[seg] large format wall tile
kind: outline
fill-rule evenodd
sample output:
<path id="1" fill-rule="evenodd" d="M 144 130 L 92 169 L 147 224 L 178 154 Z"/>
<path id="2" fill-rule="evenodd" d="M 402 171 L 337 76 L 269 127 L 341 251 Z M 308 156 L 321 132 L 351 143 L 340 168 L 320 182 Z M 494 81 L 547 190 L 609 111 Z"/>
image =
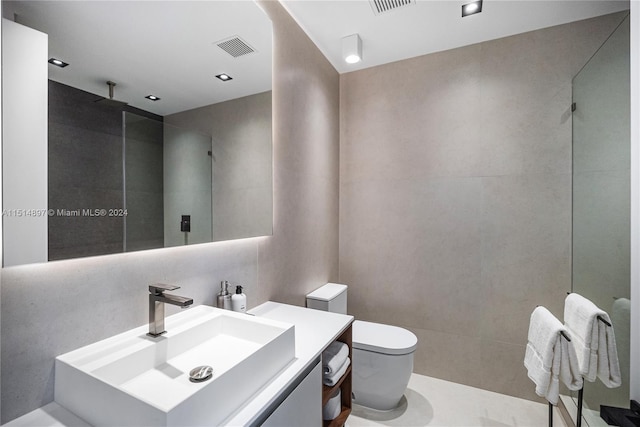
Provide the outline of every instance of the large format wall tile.
<path id="1" fill-rule="evenodd" d="M 482 245 L 482 278 L 491 306 L 479 318 L 479 331 L 482 338 L 512 343 L 526 343 L 529 317 L 536 305 L 545 305 L 561 319 L 564 298 L 571 287 L 570 271 L 571 267 L 571 175 L 521 175 L 483 178 Z"/>
<path id="2" fill-rule="evenodd" d="M 415 333 L 418 339 L 418 349 L 414 361 L 414 372 L 433 377 L 468 385 L 482 388 L 482 381 L 483 375 L 482 369 L 478 369 L 482 343 L 479 338 L 458 335 L 432 331 L 428 329 L 413 329 L 411 331 Z"/>
<path id="3" fill-rule="evenodd" d="M 544 305 L 561 318 L 564 298 L 571 287 L 571 80 L 623 18 L 622 13 L 522 34 L 341 75 L 340 218 L 340 281 L 349 285 L 349 312 L 359 318 L 408 327 L 417 332 L 420 342 L 415 357 L 415 372 L 530 399 L 535 397 L 523 363 L 530 314 L 536 305 Z"/>
<path id="4" fill-rule="evenodd" d="M 259 281 L 268 285 L 261 288 L 261 298 L 300 305 L 305 305 L 305 295 L 314 289 L 338 278 L 338 207 L 339 177 L 338 159 L 339 153 L 339 75 L 283 8 L 275 2 L 265 1 L 263 5 L 275 21 L 284 23 L 274 27 L 274 39 L 288 42 L 274 44 L 274 69 L 287 71 L 274 73 L 274 102 L 273 106 L 274 126 L 273 156 L 274 160 L 274 221 L 273 238 L 262 240 L 259 246 Z"/>
<path id="5" fill-rule="evenodd" d="M 355 183 L 342 185 L 344 203 L 341 208 L 344 223 L 358 225 L 342 229 L 341 277 L 351 277 L 345 283 L 355 290 L 349 293 L 350 306 L 357 309 L 355 313 L 358 317 L 464 335 L 468 335 L 473 329 L 484 307 L 485 293 L 481 286 L 481 181 L 477 178 L 461 178 L 449 180 L 438 179 L 380 181 L 374 187 L 368 183 Z M 476 302 L 454 317 L 449 308 L 459 300 L 467 298 Z"/>

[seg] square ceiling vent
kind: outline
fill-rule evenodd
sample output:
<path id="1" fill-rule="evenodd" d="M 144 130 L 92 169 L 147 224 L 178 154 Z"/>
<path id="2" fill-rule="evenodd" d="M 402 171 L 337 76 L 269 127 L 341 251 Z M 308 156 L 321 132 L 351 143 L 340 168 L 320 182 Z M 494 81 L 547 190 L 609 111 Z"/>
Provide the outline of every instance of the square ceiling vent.
<path id="1" fill-rule="evenodd" d="M 256 50 L 238 36 L 233 36 L 214 43 L 217 45 L 217 46 L 235 58 L 256 52 Z"/>
<path id="2" fill-rule="evenodd" d="M 375 15 L 379 15 L 393 10 L 415 4 L 416 0 L 369 0 L 369 2 Z"/>

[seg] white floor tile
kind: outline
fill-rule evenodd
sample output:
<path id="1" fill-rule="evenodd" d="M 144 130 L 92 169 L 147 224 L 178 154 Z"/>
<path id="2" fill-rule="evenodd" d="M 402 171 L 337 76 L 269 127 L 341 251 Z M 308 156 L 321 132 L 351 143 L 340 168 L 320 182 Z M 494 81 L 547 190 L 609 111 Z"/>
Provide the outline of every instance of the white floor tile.
<path id="1" fill-rule="evenodd" d="M 346 424 L 347 427 L 376 426 L 418 427 L 427 426 L 456 427 L 501 427 L 505 426 L 524 427 L 543 427 L 548 425 L 548 405 L 535 402 L 416 374 L 412 374 L 407 390 L 398 408 L 388 412 L 377 411 L 354 405 L 353 411 Z M 554 427 L 567 427 L 557 408 L 554 408 Z"/>

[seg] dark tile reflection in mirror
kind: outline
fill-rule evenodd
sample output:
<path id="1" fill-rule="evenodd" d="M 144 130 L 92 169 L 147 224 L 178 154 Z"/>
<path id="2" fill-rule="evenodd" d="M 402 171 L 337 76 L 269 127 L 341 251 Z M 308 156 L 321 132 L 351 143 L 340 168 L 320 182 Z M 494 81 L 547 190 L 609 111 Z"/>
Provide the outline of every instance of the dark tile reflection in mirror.
<path id="1" fill-rule="evenodd" d="M 48 206 L 56 213 L 48 219 L 49 261 L 265 235 L 272 234 L 271 91 L 265 92 L 162 117 L 130 106 L 113 107 L 93 102 L 102 97 L 49 80 L 49 159 Z M 192 231 L 181 233 L 179 217 L 186 214 L 192 217 Z M 106 209 L 107 215 L 85 214 Z"/>
<path id="2" fill-rule="evenodd" d="M 101 97 L 49 80 L 49 122 L 48 207 L 55 212 L 48 220 L 48 236 L 49 260 L 55 260 L 123 252 L 123 216 L 108 216 L 109 209 L 123 209 L 122 132 L 122 110 L 93 102 Z M 126 110 L 158 120 L 163 118 L 127 105 Z M 89 215 L 96 209 L 107 209 L 107 216 Z M 152 148 L 146 156 L 154 156 Z"/>
<path id="3" fill-rule="evenodd" d="M 125 123 L 125 152 L 126 206 L 127 210 L 125 240 L 125 251 L 131 251 L 164 247 L 163 224 L 163 122 L 130 113 L 125 113 L 123 119 Z"/>

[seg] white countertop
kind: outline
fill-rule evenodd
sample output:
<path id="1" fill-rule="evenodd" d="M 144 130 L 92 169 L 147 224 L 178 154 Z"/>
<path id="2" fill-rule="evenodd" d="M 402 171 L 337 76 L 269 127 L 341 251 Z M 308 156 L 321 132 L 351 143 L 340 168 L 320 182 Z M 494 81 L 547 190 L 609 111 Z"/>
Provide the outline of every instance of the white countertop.
<path id="1" fill-rule="evenodd" d="M 353 316 L 339 314 L 272 302 L 267 302 L 249 311 L 251 314 L 283 322 L 295 324 L 295 349 L 296 359 L 284 372 L 270 383 L 251 401 L 229 419 L 226 425 L 235 426 L 242 426 L 250 424 L 270 403 L 278 398 L 282 390 L 286 389 L 322 352 L 333 341 L 354 321 Z"/>
<path id="2" fill-rule="evenodd" d="M 294 383 L 299 375 L 304 372 L 329 344 L 337 338 L 353 322 L 353 316 L 332 313 L 279 303 L 267 302 L 247 312 L 251 314 L 283 322 L 295 324 L 295 360 L 267 385 L 257 392 L 251 400 L 239 410 L 227 419 L 224 424 L 230 426 L 243 426 L 252 424 L 260 414 L 274 402 L 279 400 L 281 393 Z M 82 420 L 56 403 L 52 402 L 4 425 L 8 427 L 91 427 Z"/>

